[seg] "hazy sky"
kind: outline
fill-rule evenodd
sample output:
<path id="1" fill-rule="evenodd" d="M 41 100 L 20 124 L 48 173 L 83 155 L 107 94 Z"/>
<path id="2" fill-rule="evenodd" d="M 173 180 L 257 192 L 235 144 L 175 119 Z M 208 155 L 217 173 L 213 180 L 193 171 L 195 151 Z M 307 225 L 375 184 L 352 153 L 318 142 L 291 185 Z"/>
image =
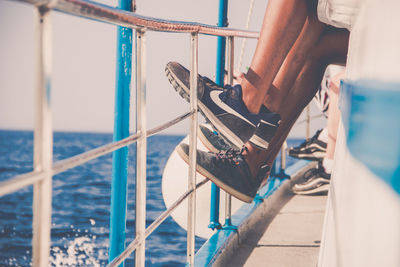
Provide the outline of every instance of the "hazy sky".
<path id="1" fill-rule="evenodd" d="M 116 49 L 116 26 L 67 15 L 53 11 L 53 60 L 52 93 L 53 125 L 55 130 L 102 132 L 113 132 Z M 0 1 L 0 129 L 33 129 L 34 56 L 33 7 L 27 4 L 9 1 Z M 189 67 L 189 34 L 147 32 L 147 97 L 148 129 L 184 113 L 190 107 L 171 87 L 164 74 L 164 67 L 168 61 L 177 61 Z M 217 21 L 218 11 L 218 0 L 137 0 L 137 14 L 166 19 L 198 22 L 215 25 Z M 199 35 L 199 73 L 211 77 L 215 74 L 216 37 Z M 229 5 L 229 27 L 245 29 L 250 0 L 230 0 Z M 259 31 L 267 2 L 263 0 L 256 0 L 249 29 Z M 244 67 L 248 66 L 256 44 L 256 40 L 249 40 L 244 55 Z M 182 122 L 166 133 L 186 133 L 188 128 L 188 122 Z M 242 39 L 235 39 L 235 65 L 237 65 L 242 44 Z M 101 1 L 115 7 L 117 2 Z M 134 117 L 134 105 L 132 105 L 131 119 Z M 304 132 L 303 127 L 297 127 L 299 131 Z"/>

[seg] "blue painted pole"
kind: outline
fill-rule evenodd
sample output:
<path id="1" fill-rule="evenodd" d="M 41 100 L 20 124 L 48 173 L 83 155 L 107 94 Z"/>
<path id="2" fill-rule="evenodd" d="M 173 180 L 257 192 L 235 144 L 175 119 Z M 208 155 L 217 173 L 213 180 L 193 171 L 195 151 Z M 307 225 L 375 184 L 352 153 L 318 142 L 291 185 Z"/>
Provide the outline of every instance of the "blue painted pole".
<path id="1" fill-rule="evenodd" d="M 216 38 L 218 38 L 217 49 L 216 75 L 216 83 L 220 85 L 224 85 L 225 65 L 225 56 L 226 38 L 220 36 Z M 220 0 L 219 3 L 219 11 L 218 24 L 216 24 L 220 27 L 227 27 L 228 25 L 227 18 L 228 0 Z"/>
<path id="2" fill-rule="evenodd" d="M 110 236 L 109 259 L 110 262 L 117 256 L 123 252 L 125 248 L 126 214 L 127 206 L 127 185 L 128 147 L 125 147 L 113 152 L 112 180 L 111 199 L 110 224 Z M 124 27 L 118 27 L 117 34 L 117 55 L 116 78 L 115 103 L 114 128 L 114 133 L 113 140 L 117 141 L 129 136 L 129 115 L 130 93 L 131 76 L 132 54 L 132 30 Z M 132 11 L 132 5 L 130 0 L 119 0 L 118 8 L 125 10 Z"/>
<path id="3" fill-rule="evenodd" d="M 225 55 L 226 37 L 218 37 L 217 48 L 216 76 L 216 83 L 220 85 L 224 85 L 225 65 Z M 209 227 L 212 229 L 218 229 L 222 227 L 219 221 L 219 212 L 220 192 L 219 188 L 213 183 L 211 189 L 211 196 L 210 219 L 210 223 Z M 227 18 L 228 0 L 219 0 L 219 6 L 218 27 L 228 27 Z"/>

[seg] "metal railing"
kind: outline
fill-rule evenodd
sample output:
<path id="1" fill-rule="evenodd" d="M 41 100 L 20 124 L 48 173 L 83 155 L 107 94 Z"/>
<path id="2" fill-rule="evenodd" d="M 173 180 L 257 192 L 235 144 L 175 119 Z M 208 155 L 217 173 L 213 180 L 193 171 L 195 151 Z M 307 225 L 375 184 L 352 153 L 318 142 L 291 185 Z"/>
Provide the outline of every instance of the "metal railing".
<path id="1" fill-rule="evenodd" d="M 228 48 L 228 76 L 231 81 L 233 72 L 233 37 L 258 38 L 258 32 L 231 29 L 196 23 L 170 21 L 141 16 L 131 12 L 122 10 L 98 3 L 80 0 L 15 0 L 35 5 L 36 63 L 36 81 L 34 147 L 34 171 L 22 174 L 0 183 L 0 196 L 10 193 L 30 185 L 34 184 L 33 225 L 33 266 L 47 266 L 49 261 L 51 218 L 52 180 L 54 175 L 131 144 L 137 142 L 137 186 L 136 227 L 136 238 L 125 250 L 111 262 L 108 266 L 116 266 L 128 257 L 136 249 L 136 266 L 144 266 L 145 260 L 144 244 L 146 237 L 150 235 L 184 199 L 188 198 L 189 203 L 188 218 L 187 261 L 188 265 L 194 265 L 194 237 L 195 193 L 197 188 L 204 184 L 206 179 L 196 184 L 195 166 L 196 162 L 197 118 L 197 81 L 198 59 L 198 34 L 229 37 Z M 138 100 L 137 114 L 138 128 L 136 133 L 121 140 L 102 146 L 81 154 L 53 163 L 52 158 L 53 143 L 52 114 L 49 96 L 50 91 L 52 51 L 51 46 L 51 9 L 69 14 L 130 28 L 136 30 L 137 52 L 136 84 L 138 91 Z M 190 34 L 191 46 L 191 66 L 190 111 L 171 121 L 149 130 L 146 129 L 145 108 L 145 86 L 146 82 L 144 70 L 145 60 L 145 33 L 149 31 L 178 32 Z M 191 121 L 190 125 L 189 176 L 188 191 L 147 228 L 145 228 L 146 155 L 147 137 L 157 133 L 189 117 Z M 230 220 L 230 199 L 227 203 L 226 217 Z"/>

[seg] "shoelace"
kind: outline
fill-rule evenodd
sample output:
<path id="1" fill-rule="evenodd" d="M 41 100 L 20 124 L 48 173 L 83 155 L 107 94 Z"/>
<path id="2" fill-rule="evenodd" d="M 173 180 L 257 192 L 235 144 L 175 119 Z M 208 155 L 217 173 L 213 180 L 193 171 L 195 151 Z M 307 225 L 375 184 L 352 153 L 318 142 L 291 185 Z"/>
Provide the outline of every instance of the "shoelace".
<path id="1" fill-rule="evenodd" d="M 240 163 L 238 159 L 239 154 L 241 156 L 244 151 L 248 152 L 248 148 L 244 146 L 239 150 L 233 148 L 229 148 L 229 149 L 225 151 L 221 151 L 217 153 L 216 152 L 216 157 L 217 161 L 224 162 L 222 163 L 227 162 L 231 164 L 237 165 L 241 164 Z"/>
<path id="2" fill-rule="evenodd" d="M 224 102 L 226 102 L 227 98 L 233 93 L 231 93 L 234 87 L 228 84 L 221 86 L 217 84 L 213 81 L 207 77 L 203 76 L 202 77 L 203 81 L 205 82 L 207 86 L 215 90 L 219 90 L 224 91 L 220 94 L 222 99 L 220 99 Z"/>

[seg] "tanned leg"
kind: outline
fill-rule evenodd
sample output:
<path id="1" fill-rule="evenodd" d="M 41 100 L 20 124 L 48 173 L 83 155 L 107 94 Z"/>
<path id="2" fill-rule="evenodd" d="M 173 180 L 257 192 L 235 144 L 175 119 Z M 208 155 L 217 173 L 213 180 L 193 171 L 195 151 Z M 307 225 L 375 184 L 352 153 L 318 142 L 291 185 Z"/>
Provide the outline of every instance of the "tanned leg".
<path id="1" fill-rule="evenodd" d="M 267 7 L 259 40 L 249 70 L 242 81 L 243 100 L 250 112 L 258 113 L 265 96 L 271 87 L 273 81 L 289 51 L 299 36 L 305 24 L 313 23 L 321 25 L 313 28 L 317 30 L 314 35 L 309 33 L 304 40 L 313 45 L 320 34 L 323 25 L 316 19 L 316 1 L 312 0 L 289 0 L 285 1 L 277 0 L 270 0 Z M 304 57 L 309 50 L 303 43 L 301 51 L 299 48 L 294 56 Z M 293 68 L 293 77 L 287 77 L 293 80 L 297 77 L 298 69 Z"/>
<path id="2" fill-rule="evenodd" d="M 253 175 L 257 173 L 261 165 L 266 164 L 272 164 L 288 134 L 293 125 L 304 108 L 312 99 L 321 81 L 326 68 L 330 64 L 344 64 L 346 60 L 348 44 L 348 38 L 349 34 L 347 30 L 327 28 L 323 33 L 318 42 L 310 49 L 305 63 L 294 84 L 290 90 L 277 111 L 281 116 L 281 123 L 267 150 L 263 150 L 251 145 L 251 143 L 245 144 L 248 149 L 248 153 L 244 154 L 247 162 Z"/>
<path id="3" fill-rule="evenodd" d="M 279 113 L 279 110 L 302 68 L 311 48 L 315 46 L 326 26 L 319 21 L 315 14 L 310 14 L 307 19 L 301 33 L 283 63 L 264 99 L 264 105 L 271 111 Z"/>

